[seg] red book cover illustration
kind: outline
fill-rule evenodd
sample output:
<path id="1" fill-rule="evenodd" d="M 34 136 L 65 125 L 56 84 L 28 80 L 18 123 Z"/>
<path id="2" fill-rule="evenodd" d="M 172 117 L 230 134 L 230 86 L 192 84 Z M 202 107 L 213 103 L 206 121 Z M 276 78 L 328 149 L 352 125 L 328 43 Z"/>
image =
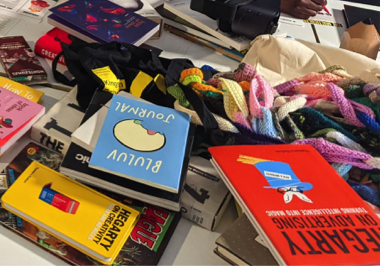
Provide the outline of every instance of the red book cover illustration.
<path id="1" fill-rule="evenodd" d="M 364 202 L 356 192 L 335 171 L 311 145 L 256 145 L 254 146 L 234 146 L 214 147 L 209 149 L 212 156 L 212 162 L 233 194 L 244 210 L 252 223 L 267 243 L 270 250 L 280 265 L 380 265 L 380 220 L 370 206 Z"/>
<path id="2" fill-rule="evenodd" d="M 16 36 L 12 37 L 0 37 L 0 54 L 1 62 L 3 66 L 7 72 L 10 79 L 21 82 L 26 81 L 24 82 L 35 80 L 41 81 L 47 79 L 47 74 L 41 65 L 35 54 L 28 44 L 22 36 Z"/>
<path id="3" fill-rule="evenodd" d="M 62 51 L 61 46 L 61 42 L 68 44 L 72 43 L 74 37 L 68 34 L 68 33 L 57 28 L 54 28 L 42 36 L 38 39 L 35 45 L 35 53 L 45 58 L 52 60 Z M 63 54 L 57 62 L 63 65 L 66 65 Z"/>

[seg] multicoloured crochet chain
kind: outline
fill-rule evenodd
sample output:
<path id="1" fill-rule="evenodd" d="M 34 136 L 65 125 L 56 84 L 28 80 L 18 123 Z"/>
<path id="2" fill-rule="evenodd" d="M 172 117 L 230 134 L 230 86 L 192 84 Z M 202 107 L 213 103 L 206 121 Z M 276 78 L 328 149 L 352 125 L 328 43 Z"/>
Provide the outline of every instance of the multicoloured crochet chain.
<path id="1" fill-rule="evenodd" d="M 181 83 L 192 87 L 203 100 L 207 107 L 212 111 L 221 131 L 230 132 L 235 138 L 230 144 L 282 143 L 311 144 L 329 162 L 340 175 L 346 179 L 350 178 L 350 173 L 358 169 L 369 171 L 364 185 L 368 188 L 368 176 L 373 177 L 373 183 L 377 183 L 377 197 L 371 199 L 371 203 L 380 206 L 378 194 L 380 181 L 380 149 L 380 78 L 378 83 L 368 83 L 361 79 L 348 74 L 343 66 L 333 66 L 318 73 L 312 73 L 289 81 L 272 88 L 257 72 L 251 65 L 242 63 L 235 71 L 231 72 L 218 73 L 208 80 L 203 80 L 202 69 L 194 68 L 184 70 L 181 74 Z M 193 110 L 179 86 L 168 87 L 168 92 L 177 99 L 174 108 L 191 114 L 193 123 L 202 125 L 201 120 Z M 363 178 L 355 177 L 355 186 L 361 187 Z"/>

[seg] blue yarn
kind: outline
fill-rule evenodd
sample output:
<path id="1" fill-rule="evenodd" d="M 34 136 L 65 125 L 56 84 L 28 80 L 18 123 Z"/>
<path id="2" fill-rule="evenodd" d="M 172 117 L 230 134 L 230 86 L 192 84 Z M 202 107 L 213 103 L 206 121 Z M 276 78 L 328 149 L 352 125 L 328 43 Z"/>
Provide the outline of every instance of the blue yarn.
<path id="1" fill-rule="evenodd" d="M 379 206 L 380 206 L 380 204 L 379 195 L 377 191 L 372 188 L 371 188 L 360 183 L 354 181 L 348 180 L 348 183 L 357 193 L 363 199 L 374 205 Z"/>
<path id="2" fill-rule="evenodd" d="M 352 166 L 353 165 L 341 163 L 332 163 L 331 166 L 335 169 L 338 174 L 346 180 L 348 179 L 348 172 L 351 170 Z"/>
<path id="3" fill-rule="evenodd" d="M 203 65 L 201 68 L 201 70 L 208 70 L 218 72 L 217 70 L 216 70 L 212 67 L 208 65 Z"/>
<path id="4" fill-rule="evenodd" d="M 376 121 L 371 118 L 366 114 L 362 112 L 358 112 L 357 115 L 357 117 L 361 123 L 365 125 L 365 127 L 371 131 L 371 132 L 376 134 L 376 135 L 380 136 L 380 126 Z"/>
<path id="5" fill-rule="evenodd" d="M 252 127 L 255 132 L 265 135 L 275 138 L 279 137 L 278 136 L 278 133 L 274 125 L 271 112 L 268 108 L 264 107 L 260 107 L 263 114 L 263 118 L 262 119 L 255 117 L 252 118 Z"/>

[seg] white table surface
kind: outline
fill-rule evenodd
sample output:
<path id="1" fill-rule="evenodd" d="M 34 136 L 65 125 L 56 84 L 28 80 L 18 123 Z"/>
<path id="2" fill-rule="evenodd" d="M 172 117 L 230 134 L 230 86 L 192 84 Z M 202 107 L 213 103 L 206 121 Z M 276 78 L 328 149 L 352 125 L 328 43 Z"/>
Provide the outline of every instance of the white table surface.
<path id="1" fill-rule="evenodd" d="M 238 217 L 232 200 L 214 233 L 182 218 L 161 259 L 160 265 L 226 265 L 228 264 L 213 253 L 216 238 Z M 13 233 L 0 225 L 0 265 L 66 265 L 63 261 L 32 243 Z M 194 44 L 164 31 L 163 36 L 158 40 L 151 40 L 147 43 L 164 50 L 160 56 L 171 58 L 178 57 L 190 58 L 197 67 L 207 63 L 221 71 L 227 71 L 235 69 L 238 63 L 208 49 Z M 28 22 L 20 21 L 8 32 L 7 36 L 23 35 L 30 44 L 34 42 L 52 27 L 46 23 L 46 18 L 38 25 Z M 316 25 L 317 33 L 322 44 L 339 47 L 343 29 L 333 27 Z M 286 33 L 292 37 L 314 42 L 315 40 L 310 24 L 306 24 L 302 27 L 285 24 L 281 24 L 279 29 L 281 33 Z M 30 139 L 26 136 L 19 141 L 0 158 L 0 170 L 5 167 Z M 64 91 L 46 88 L 44 97 L 44 105 L 48 108 L 64 95 Z M 328 7 L 338 20 L 345 26 L 342 10 L 344 2 L 330 0 Z M 357 6 L 379 10 L 380 8 L 357 4 Z"/>

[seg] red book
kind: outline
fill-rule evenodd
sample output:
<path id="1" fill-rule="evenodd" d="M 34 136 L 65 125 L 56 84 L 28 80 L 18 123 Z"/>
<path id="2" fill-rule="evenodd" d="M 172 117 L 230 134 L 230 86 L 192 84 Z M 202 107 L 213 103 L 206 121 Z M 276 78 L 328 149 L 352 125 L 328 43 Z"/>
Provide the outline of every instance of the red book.
<path id="1" fill-rule="evenodd" d="M 42 36 L 38 39 L 35 45 L 35 53 L 39 55 L 48 59 L 52 60 L 62 51 L 60 42 L 65 42 L 63 43 L 71 44 L 72 43 L 71 36 L 67 33 L 57 28 L 54 28 Z M 63 55 L 57 62 L 63 65 L 66 65 Z"/>
<path id="2" fill-rule="evenodd" d="M 380 265 L 380 220 L 375 213 L 313 147 L 308 145 L 256 145 L 254 146 L 234 146 L 214 147 L 209 149 L 212 156 L 212 162 L 256 229 L 267 244 L 268 248 L 280 265 Z"/>

